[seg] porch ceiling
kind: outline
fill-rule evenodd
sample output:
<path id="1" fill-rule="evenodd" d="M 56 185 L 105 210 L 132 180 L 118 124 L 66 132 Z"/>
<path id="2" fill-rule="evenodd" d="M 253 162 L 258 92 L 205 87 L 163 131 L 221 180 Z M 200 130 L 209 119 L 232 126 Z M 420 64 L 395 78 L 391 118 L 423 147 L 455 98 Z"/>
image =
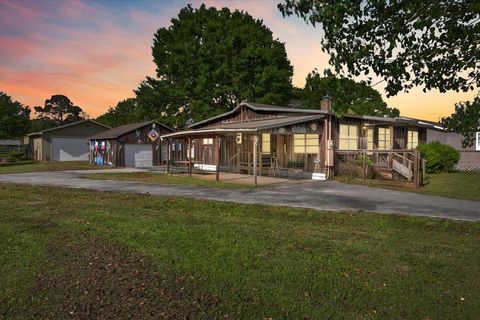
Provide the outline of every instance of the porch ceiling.
<path id="1" fill-rule="evenodd" d="M 268 119 L 251 121 L 245 122 L 229 123 L 217 125 L 213 128 L 209 128 L 183 131 L 173 133 L 161 136 L 161 138 L 173 138 L 185 136 L 200 136 L 210 134 L 219 134 L 219 135 L 238 132 L 257 132 L 289 125 L 301 123 L 324 118 L 326 115 L 310 115 L 306 116 L 296 116 L 280 117 Z"/>

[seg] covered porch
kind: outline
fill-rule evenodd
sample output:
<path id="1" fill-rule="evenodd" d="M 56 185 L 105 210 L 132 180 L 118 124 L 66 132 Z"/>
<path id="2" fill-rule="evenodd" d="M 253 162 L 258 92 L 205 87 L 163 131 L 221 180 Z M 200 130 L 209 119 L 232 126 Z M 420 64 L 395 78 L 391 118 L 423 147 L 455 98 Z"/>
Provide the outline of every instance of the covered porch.
<path id="1" fill-rule="evenodd" d="M 325 142 L 323 138 L 324 122 L 324 115 L 280 117 L 246 122 L 228 123 L 200 129 L 183 131 L 162 136 L 162 140 L 168 140 L 167 145 L 174 139 L 183 139 L 186 147 L 186 155 L 184 160 L 168 161 L 167 171 L 181 167 L 190 175 L 197 173 L 208 172 L 215 173 L 215 180 L 220 181 L 220 172 L 233 174 L 225 177 L 235 177 L 243 179 L 249 179 L 255 186 L 259 185 L 259 177 L 269 177 L 284 178 L 284 182 L 292 178 L 311 178 L 316 173 L 320 174 L 325 172 Z"/>

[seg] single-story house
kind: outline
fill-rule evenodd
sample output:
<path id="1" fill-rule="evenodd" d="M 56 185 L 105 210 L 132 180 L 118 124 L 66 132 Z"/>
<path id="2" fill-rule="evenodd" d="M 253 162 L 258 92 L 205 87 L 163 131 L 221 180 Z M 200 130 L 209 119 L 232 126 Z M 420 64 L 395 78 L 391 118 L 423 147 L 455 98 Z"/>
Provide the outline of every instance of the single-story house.
<path id="1" fill-rule="evenodd" d="M 89 161 L 89 156 L 88 137 L 111 128 L 95 121 L 86 119 L 37 132 L 28 134 L 30 146 L 30 154 L 34 160 L 43 161 Z"/>
<path id="2" fill-rule="evenodd" d="M 166 141 L 162 142 L 160 136 L 174 132 L 174 130 L 157 121 L 147 121 L 145 122 L 135 123 L 124 125 L 93 135 L 89 137 L 90 147 L 90 163 L 98 166 L 125 167 L 145 167 L 158 166 L 166 163 L 167 159 L 167 148 Z"/>
<path id="3" fill-rule="evenodd" d="M 438 141 L 442 143 L 447 144 L 451 146 L 457 150 L 460 154 L 460 159 L 457 165 L 456 169 L 460 171 L 476 171 L 480 172 L 480 131 L 475 133 L 475 139 L 473 145 L 468 147 L 463 147 L 462 143 L 463 137 L 462 135 L 454 132 L 449 132 L 444 129 L 441 125 L 437 123 L 431 128 L 427 129 L 427 142 Z"/>
<path id="4" fill-rule="evenodd" d="M 0 152 L 7 152 L 18 151 L 20 150 L 22 145 L 22 141 L 19 139 L 0 139 Z"/>
<path id="5" fill-rule="evenodd" d="M 163 140 L 183 139 L 187 145 L 187 153 L 189 173 L 194 168 L 217 171 L 217 178 L 219 170 L 239 173 L 243 172 L 265 174 L 274 174 L 278 172 L 294 176 L 313 177 L 320 173 L 329 176 L 341 171 L 344 162 L 368 158 L 374 167 L 383 168 L 392 174 L 398 174 L 412 180 L 421 162 L 417 162 L 418 155 L 415 151 L 416 145 L 427 142 L 427 131 L 432 125 L 412 119 L 346 115 L 338 118 L 331 110 L 331 102 L 329 97 L 325 97 L 322 101 L 319 109 L 301 109 L 245 102 L 228 112 L 208 119 L 191 124 L 187 130 L 163 135 Z"/>

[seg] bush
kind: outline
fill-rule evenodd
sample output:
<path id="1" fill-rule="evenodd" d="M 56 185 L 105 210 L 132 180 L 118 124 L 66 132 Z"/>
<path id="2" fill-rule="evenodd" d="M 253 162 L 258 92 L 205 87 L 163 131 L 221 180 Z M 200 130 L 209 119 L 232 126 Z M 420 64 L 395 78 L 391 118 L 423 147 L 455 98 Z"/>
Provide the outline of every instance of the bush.
<path id="1" fill-rule="evenodd" d="M 24 158 L 25 156 L 25 152 L 23 151 L 13 151 L 10 153 L 10 157 L 16 160 L 20 160 Z"/>
<path id="2" fill-rule="evenodd" d="M 458 162 L 460 158 L 460 155 L 458 151 L 452 147 L 446 144 L 443 144 L 437 141 L 434 141 L 427 144 L 423 144 L 418 146 L 417 148 L 420 152 L 422 157 L 426 160 L 426 172 L 429 173 L 448 172 L 453 171 L 454 167 Z"/>

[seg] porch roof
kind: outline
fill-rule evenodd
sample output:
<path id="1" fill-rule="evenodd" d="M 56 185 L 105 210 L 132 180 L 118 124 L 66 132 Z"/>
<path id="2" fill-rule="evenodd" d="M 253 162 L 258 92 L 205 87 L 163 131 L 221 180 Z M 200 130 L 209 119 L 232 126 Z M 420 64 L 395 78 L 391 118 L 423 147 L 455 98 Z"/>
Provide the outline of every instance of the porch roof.
<path id="1" fill-rule="evenodd" d="M 181 131 L 161 136 L 161 138 L 173 138 L 185 136 L 196 136 L 210 134 L 219 134 L 239 132 L 256 132 L 294 124 L 301 123 L 324 118 L 324 114 L 295 116 L 290 116 L 259 120 L 244 122 L 228 123 L 217 125 L 213 128 L 208 128 L 202 129 Z"/>

